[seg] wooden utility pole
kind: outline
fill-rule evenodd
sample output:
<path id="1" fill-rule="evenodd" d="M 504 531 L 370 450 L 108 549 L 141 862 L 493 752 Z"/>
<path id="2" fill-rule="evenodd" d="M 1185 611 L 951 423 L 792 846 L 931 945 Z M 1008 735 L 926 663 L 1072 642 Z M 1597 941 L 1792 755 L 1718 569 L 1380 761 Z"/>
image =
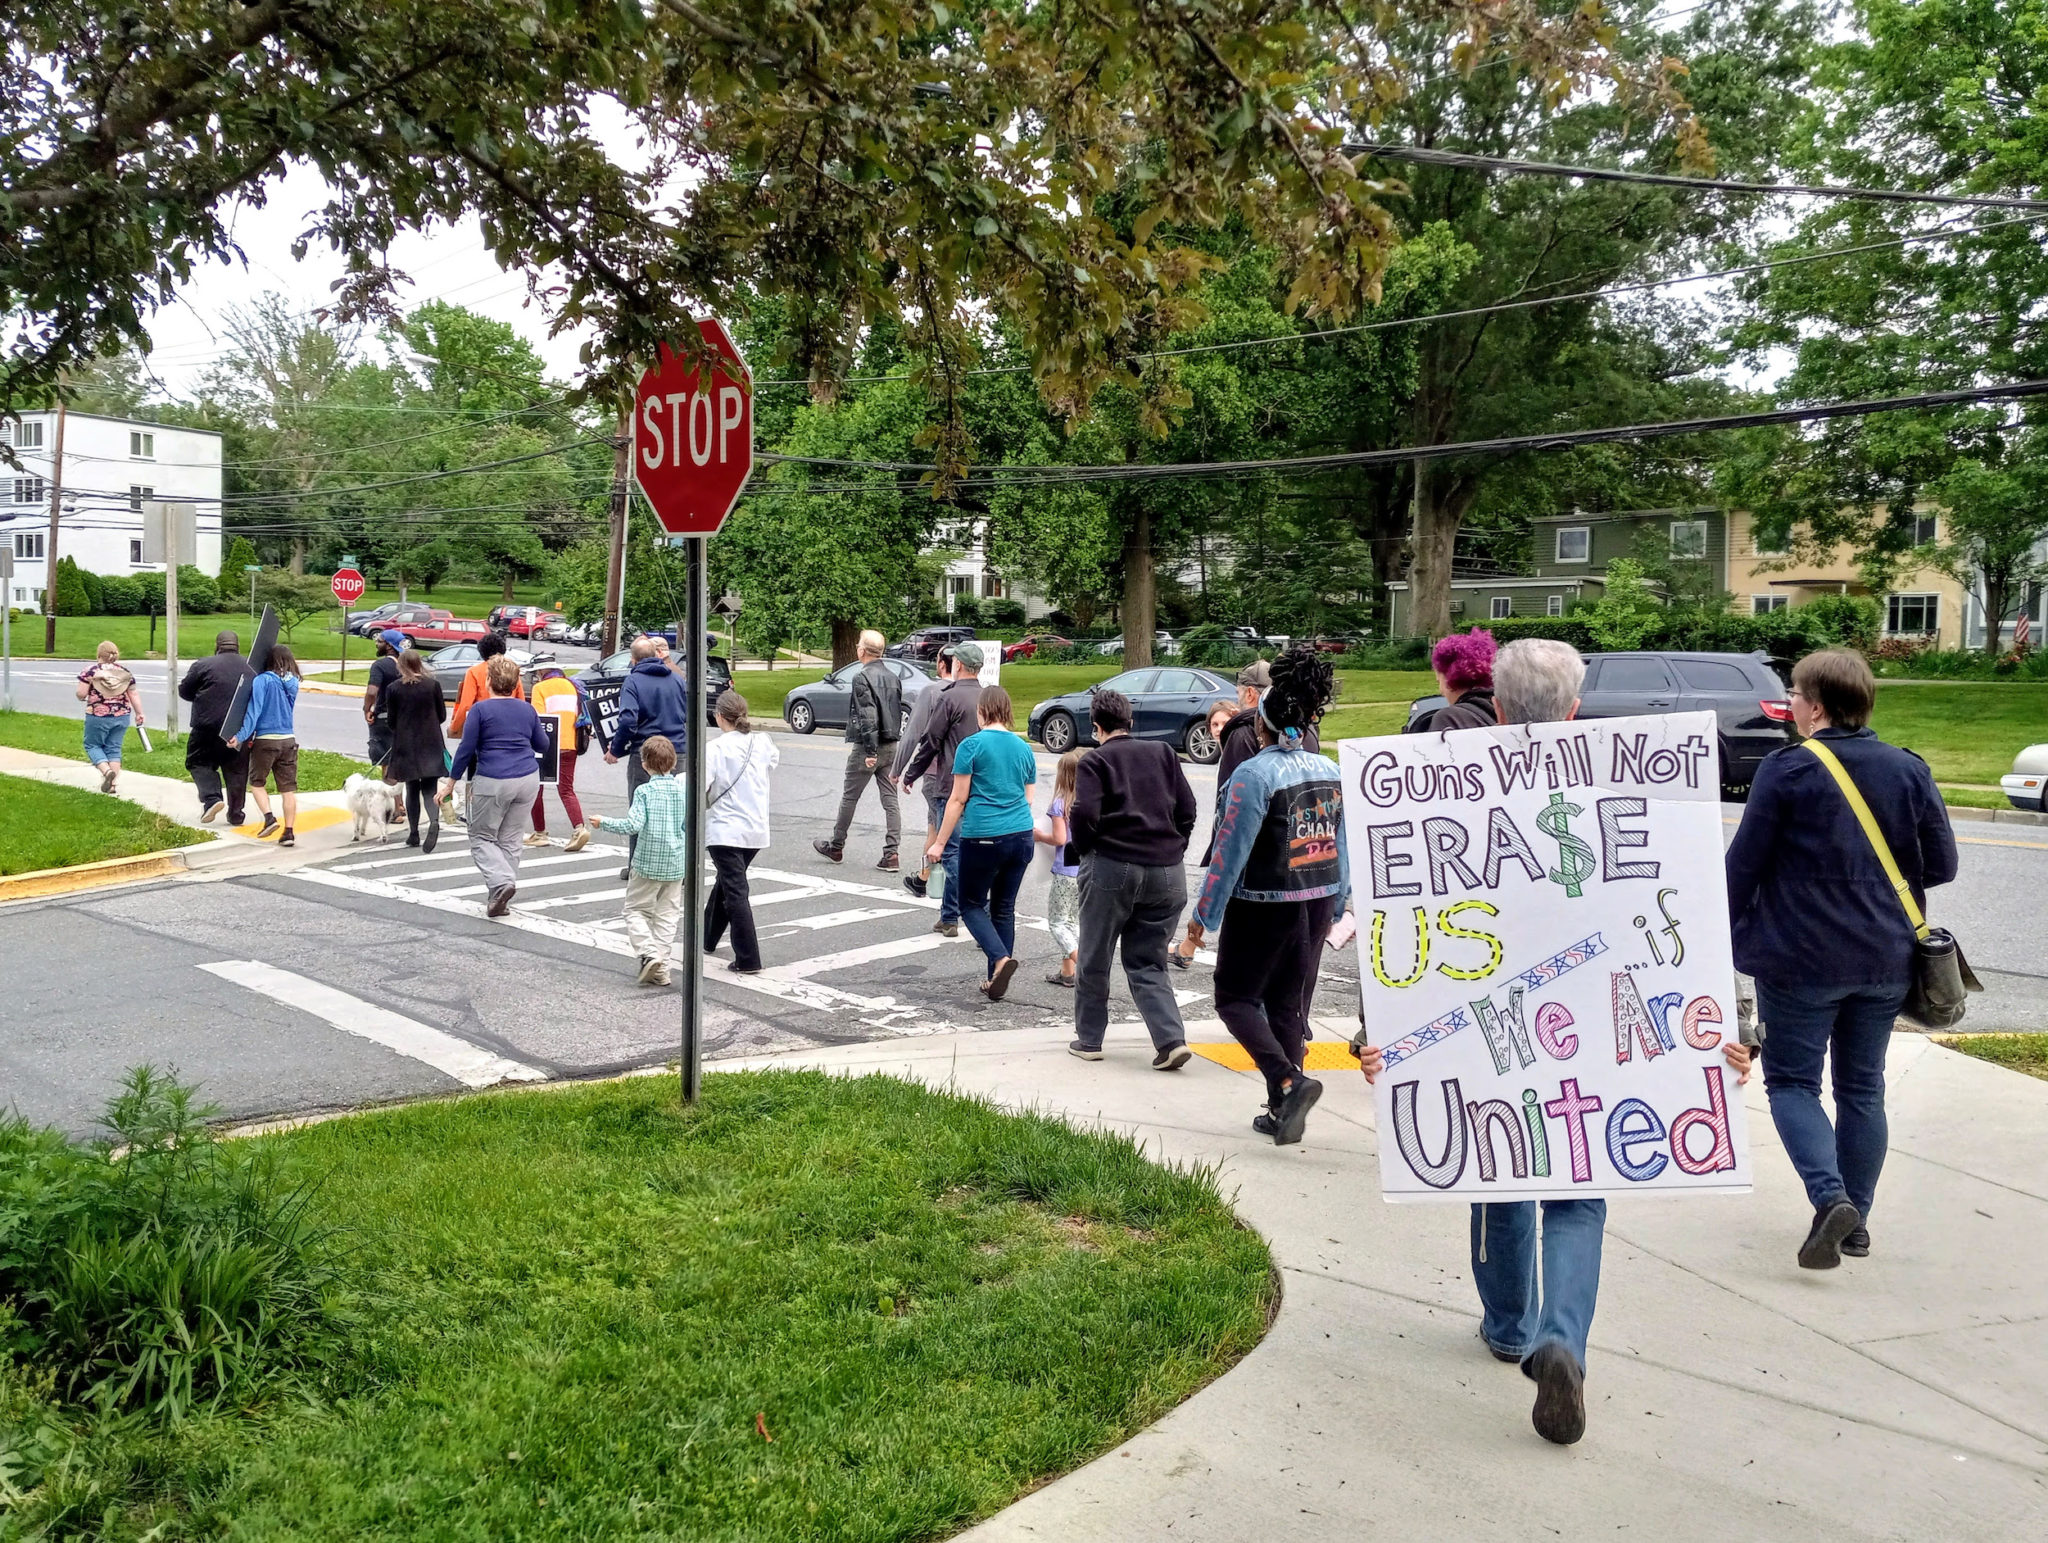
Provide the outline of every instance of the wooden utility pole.
<path id="1" fill-rule="evenodd" d="M 613 479 L 610 496 L 609 535 L 605 596 L 605 607 L 600 644 L 600 657 L 609 656 L 620 647 L 621 616 L 626 564 L 626 544 L 629 513 L 632 434 L 630 417 L 631 401 L 629 396 L 623 404 L 617 420 Z"/>
<path id="2" fill-rule="evenodd" d="M 53 656 L 57 649 L 57 625 L 55 607 L 57 592 L 57 570 L 64 447 L 67 413 L 66 403 L 58 402 L 50 493 L 50 513 L 45 552 L 45 584 L 43 602 L 45 617 L 45 656 Z"/>

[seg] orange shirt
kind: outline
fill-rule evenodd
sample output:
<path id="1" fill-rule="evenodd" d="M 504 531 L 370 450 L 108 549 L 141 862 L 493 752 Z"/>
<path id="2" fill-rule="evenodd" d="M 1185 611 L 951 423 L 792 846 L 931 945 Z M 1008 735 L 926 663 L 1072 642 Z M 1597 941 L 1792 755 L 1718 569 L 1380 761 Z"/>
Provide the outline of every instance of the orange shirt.
<path id="1" fill-rule="evenodd" d="M 460 736 L 469 708 L 490 695 L 486 675 L 489 661 L 481 660 L 476 664 L 471 666 L 465 674 L 457 703 L 449 722 L 449 733 Z M 523 679 L 515 688 L 514 695 L 522 701 L 526 695 Z"/>

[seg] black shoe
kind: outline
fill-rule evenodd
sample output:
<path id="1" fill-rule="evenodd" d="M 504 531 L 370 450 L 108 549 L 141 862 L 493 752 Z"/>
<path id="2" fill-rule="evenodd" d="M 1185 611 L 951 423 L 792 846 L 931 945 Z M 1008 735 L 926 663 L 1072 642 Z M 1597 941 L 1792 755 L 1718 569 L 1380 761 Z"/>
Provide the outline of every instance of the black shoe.
<path id="1" fill-rule="evenodd" d="M 901 878 L 904 888 L 919 899 L 928 898 L 928 884 L 925 878 L 916 874 L 906 874 Z"/>
<path id="2" fill-rule="evenodd" d="M 1846 1257 L 1863 1258 L 1868 1257 L 1870 1250 L 1870 1237 L 1866 1227 L 1860 1225 L 1853 1229 L 1844 1237 L 1840 1246 L 1841 1253 Z"/>
<path id="3" fill-rule="evenodd" d="M 1301 1140 L 1308 1114 L 1320 1097 L 1323 1090 L 1322 1083 L 1298 1074 L 1274 1107 L 1276 1125 L 1274 1140 L 1276 1145 L 1295 1144 Z"/>
<path id="4" fill-rule="evenodd" d="M 1191 969 L 1193 962 L 1192 957 L 1181 954 L 1178 948 L 1169 950 L 1168 958 L 1171 965 L 1175 968 L 1182 970 Z"/>
<path id="5" fill-rule="evenodd" d="M 843 847 L 836 846 L 828 840 L 823 838 L 816 838 L 812 843 L 814 851 L 836 864 L 843 860 Z"/>
<path id="6" fill-rule="evenodd" d="M 486 915 L 493 918 L 502 917 L 508 912 L 512 898 L 516 893 L 516 886 L 507 885 L 490 892 L 486 909 Z"/>
<path id="7" fill-rule="evenodd" d="M 1193 1052 L 1184 1043 L 1159 1051 L 1151 1062 L 1153 1069 L 1164 1071 L 1176 1071 L 1186 1064 Z"/>
<path id="8" fill-rule="evenodd" d="M 1524 1353 L 1512 1352 L 1502 1350 L 1485 1341 L 1483 1334 L 1479 1336 L 1489 1352 L 1496 1361 L 1507 1364 L 1519 1365 L 1526 1357 Z"/>
<path id="9" fill-rule="evenodd" d="M 441 830 L 440 822 L 437 811 L 435 816 L 430 819 L 429 825 L 422 842 L 421 849 L 424 854 L 430 854 L 435 850 Z"/>
<path id="10" fill-rule="evenodd" d="M 408 847 L 417 847 L 421 845 L 421 838 L 418 830 L 410 830 L 404 844 Z"/>
<path id="11" fill-rule="evenodd" d="M 948 938 L 956 938 L 959 934 L 959 925 L 955 923 L 950 924 L 942 921 L 934 924 L 932 931 Z"/>
<path id="12" fill-rule="evenodd" d="M 1275 1136 L 1278 1126 L 1270 1110 L 1256 1115 L 1252 1122 L 1252 1128 L 1255 1133 L 1269 1137 Z"/>
<path id="13" fill-rule="evenodd" d="M 1538 1389 L 1531 1420 L 1537 1433 L 1552 1444 L 1569 1445 L 1580 1441 L 1585 1431 L 1583 1372 L 1575 1357 L 1563 1344 L 1553 1341 L 1540 1345 L 1524 1363 L 1525 1369 L 1537 1381 Z"/>
<path id="14" fill-rule="evenodd" d="M 1842 1255 L 1842 1244 L 1849 1234 L 1861 1226 L 1861 1217 L 1853 1204 L 1844 1198 L 1817 1211 L 1809 1234 L 1798 1250 L 1798 1263 L 1801 1268 L 1819 1270 L 1839 1267 Z"/>
<path id="15" fill-rule="evenodd" d="M 292 827 L 286 825 L 279 838 L 278 843 L 279 847 L 295 847 L 295 835 Z"/>
<path id="16" fill-rule="evenodd" d="M 619 882 L 626 882 L 630 880 L 631 874 L 630 862 L 628 865 L 620 869 L 618 876 Z"/>
<path id="17" fill-rule="evenodd" d="M 200 824 L 210 824 L 222 814 L 225 808 L 224 800 L 214 799 L 207 803 L 203 809 L 200 818 Z"/>
<path id="18" fill-rule="evenodd" d="M 258 839 L 267 838 L 278 826 L 279 822 L 274 814 L 265 814 L 261 828 L 257 834 Z"/>
<path id="19" fill-rule="evenodd" d="M 1082 1060 L 1100 1062 L 1104 1057 L 1104 1051 L 1099 1047 L 1089 1047 L 1077 1039 L 1069 1044 L 1069 1054 Z"/>
<path id="20" fill-rule="evenodd" d="M 891 852 L 883 855 L 876 865 L 878 870 L 886 872 L 895 872 L 899 870 L 900 862 L 898 854 Z"/>

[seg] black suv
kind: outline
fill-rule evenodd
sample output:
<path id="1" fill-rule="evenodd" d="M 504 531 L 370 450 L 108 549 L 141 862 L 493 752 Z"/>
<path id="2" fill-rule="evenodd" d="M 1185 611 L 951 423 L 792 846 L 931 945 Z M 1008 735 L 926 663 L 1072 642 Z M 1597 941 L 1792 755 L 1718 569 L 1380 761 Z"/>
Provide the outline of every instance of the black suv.
<path id="1" fill-rule="evenodd" d="M 956 643 L 975 640 L 975 628 L 963 626 L 934 626 L 917 629 L 908 635 L 900 642 L 885 649 L 886 656 L 902 659 L 929 661 L 936 660 L 942 648 Z"/>
<path id="2" fill-rule="evenodd" d="M 1765 654 L 1642 652 L 1587 655 L 1578 718 L 1586 719 L 1711 710 L 1717 714 L 1723 790 L 1745 793 L 1762 758 L 1797 739 L 1787 695 L 1787 666 Z M 1421 698 L 1411 706 L 1410 724 L 1422 713 L 1444 704 L 1442 696 Z"/>

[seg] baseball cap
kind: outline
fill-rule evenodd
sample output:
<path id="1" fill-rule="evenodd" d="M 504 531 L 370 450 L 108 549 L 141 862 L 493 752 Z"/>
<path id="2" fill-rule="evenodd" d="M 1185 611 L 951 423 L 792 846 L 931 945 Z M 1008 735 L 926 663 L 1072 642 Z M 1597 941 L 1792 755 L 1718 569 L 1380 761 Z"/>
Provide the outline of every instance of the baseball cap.
<path id="1" fill-rule="evenodd" d="M 1270 688 L 1272 681 L 1270 666 L 1265 660 L 1256 660 L 1239 671 L 1235 682 L 1241 687 L 1250 686 L 1262 691 Z"/>
<path id="2" fill-rule="evenodd" d="M 396 629 L 386 629 L 379 633 L 379 639 L 396 650 L 404 650 L 408 645 L 406 634 Z"/>
<path id="3" fill-rule="evenodd" d="M 972 641 L 963 641 L 952 646 L 950 652 L 957 663 L 976 673 L 983 667 L 984 657 L 982 650 L 978 644 Z"/>

